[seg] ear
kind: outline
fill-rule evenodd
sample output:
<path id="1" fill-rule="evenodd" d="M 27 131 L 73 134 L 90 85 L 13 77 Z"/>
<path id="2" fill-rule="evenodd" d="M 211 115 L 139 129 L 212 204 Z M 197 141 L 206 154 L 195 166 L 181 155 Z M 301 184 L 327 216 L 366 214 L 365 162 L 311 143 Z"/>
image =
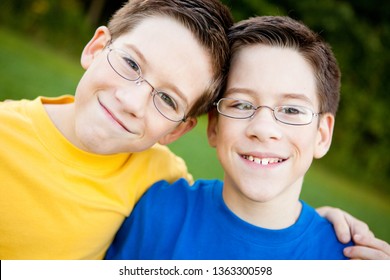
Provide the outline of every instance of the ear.
<path id="1" fill-rule="evenodd" d="M 214 109 L 213 109 L 209 111 L 208 116 L 208 122 L 207 131 L 208 141 L 210 146 L 215 148 L 216 147 L 217 139 L 217 131 L 218 115 L 217 111 Z"/>
<path id="2" fill-rule="evenodd" d="M 95 57 L 104 49 L 107 44 L 111 39 L 111 36 L 109 31 L 107 27 L 103 26 L 102 26 L 98 28 L 97 28 L 94 35 L 84 48 L 81 57 L 81 64 L 84 69 L 87 69 L 91 64 Z"/>
<path id="3" fill-rule="evenodd" d="M 314 151 L 314 158 L 320 158 L 324 156 L 328 151 L 330 147 L 332 139 L 334 124 L 335 120 L 333 115 L 329 113 L 327 113 L 320 117 L 320 121 L 317 133 L 316 141 Z"/>
<path id="4" fill-rule="evenodd" d="M 175 141 L 183 135 L 190 131 L 195 127 L 197 123 L 197 119 L 195 118 L 189 118 L 184 122 L 180 123 L 174 130 L 159 140 L 159 143 L 163 145 L 167 145 Z"/>

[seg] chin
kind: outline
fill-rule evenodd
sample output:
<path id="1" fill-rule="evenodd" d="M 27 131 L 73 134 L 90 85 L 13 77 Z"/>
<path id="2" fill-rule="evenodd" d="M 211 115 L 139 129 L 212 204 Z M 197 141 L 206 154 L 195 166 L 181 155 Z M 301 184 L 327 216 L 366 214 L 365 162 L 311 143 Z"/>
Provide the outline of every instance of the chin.
<path id="1" fill-rule="evenodd" d="M 262 203 L 266 203 L 273 200 L 279 194 L 277 193 L 276 193 L 274 189 L 270 189 L 268 190 L 264 188 L 260 187 L 259 187 L 255 189 L 249 189 L 251 190 L 245 189 L 241 189 L 242 194 L 250 200 L 256 202 Z"/>

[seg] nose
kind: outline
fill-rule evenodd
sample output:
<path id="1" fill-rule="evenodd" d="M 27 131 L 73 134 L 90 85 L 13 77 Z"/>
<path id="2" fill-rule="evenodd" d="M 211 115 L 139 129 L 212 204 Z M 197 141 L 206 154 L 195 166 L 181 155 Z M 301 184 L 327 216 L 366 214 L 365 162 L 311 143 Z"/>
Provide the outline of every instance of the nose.
<path id="1" fill-rule="evenodd" d="M 261 106 L 257 108 L 257 109 L 254 115 L 251 119 L 248 119 L 249 123 L 246 132 L 248 137 L 257 139 L 260 141 L 264 142 L 272 140 L 276 140 L 281 139 L 282 135 L 281 127 L 274 117 L 272 108 L 265 106 Z"/>
<path id="2" fill-rule="evenodd" d="M 123 109 L 126 113 L 130 114 L 138 118 L 144 117 L 150 103 L 151 93 L 153 89 L 151 87 L 148 83 L 143 80 L 136 80 L 131 86 L 128 82 L 116 90 L 116 97 L 122 105 Z"/>

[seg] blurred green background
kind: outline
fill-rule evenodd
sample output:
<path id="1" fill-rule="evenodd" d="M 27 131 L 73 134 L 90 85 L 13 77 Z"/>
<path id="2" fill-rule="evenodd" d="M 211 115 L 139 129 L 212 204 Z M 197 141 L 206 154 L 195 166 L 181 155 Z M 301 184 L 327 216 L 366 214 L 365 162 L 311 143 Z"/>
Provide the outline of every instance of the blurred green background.
<path id="1" fill-rule="evenodd" d="M 390 82 L 388 71 L 390 64 L 390 2 L 375 0 L 328 0 L 324 1 L 308 0 L 293 1 L 289 0 L 251 0 L 229 1 L 222 1 L 230 7 L 236 20 L 258 15 L 288 15 L 304 22 L 323 36 L 332 46 L 342 71 L 342 91 L 340 107 L 336 120 L 336 126 L 331 150 L 325 158 L 315 162 L 305 180 L 302 198 L 314 206 L 329 205 L 342 208 L 366 222 L 378 237 L 390 242 L 390 190 L 388 182 L 390 178 L 390 123 L 388 119 L 390 115 Z M 39 95 L 54 96 L 65 94 L 73 94 L 78 80 L 83 72 L 79 63 L 79 57 L 84 46 L 93 34 L 95 27 L 106 23 L 110 15 L 122 5 L 124 1 L 92 0 L 88 1 L 74 0 L 0 0 L 0 100 L 7 99 L 33 98 Z M 184 158 L 195 178 L 223 178 L 223 173 L 216 158 L 214 150 L 208 147 L 205 131 L 208 119 L 201 116 L 198 127 L 175 143 L 169 145 L 173 150 Z"/>

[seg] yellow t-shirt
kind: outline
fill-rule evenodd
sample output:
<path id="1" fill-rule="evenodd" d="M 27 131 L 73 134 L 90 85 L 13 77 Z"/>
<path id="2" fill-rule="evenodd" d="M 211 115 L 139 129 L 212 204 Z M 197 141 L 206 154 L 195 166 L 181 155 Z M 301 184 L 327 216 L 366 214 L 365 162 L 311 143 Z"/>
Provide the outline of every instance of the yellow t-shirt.
<path id="1" fill-rule="evenodd" d="M 157 145 L 143 152 L 130 154 L 106 155 L 98 155 L 85 152 L 72 145 L 56 128 L 46 113 L 42 103 L 67 103 L 75 101 L 71 95 L 52 99 L 40 97 L 32 101 L 23 100 L 0 103 L 0 259 L 101 259 L 125 217 L 129 215 L 135 203 L 151 184 L 160 179 L 171 181 L 184 177 L 192 181 L 183 160 L 175 155 L 165 146 Z"/>

